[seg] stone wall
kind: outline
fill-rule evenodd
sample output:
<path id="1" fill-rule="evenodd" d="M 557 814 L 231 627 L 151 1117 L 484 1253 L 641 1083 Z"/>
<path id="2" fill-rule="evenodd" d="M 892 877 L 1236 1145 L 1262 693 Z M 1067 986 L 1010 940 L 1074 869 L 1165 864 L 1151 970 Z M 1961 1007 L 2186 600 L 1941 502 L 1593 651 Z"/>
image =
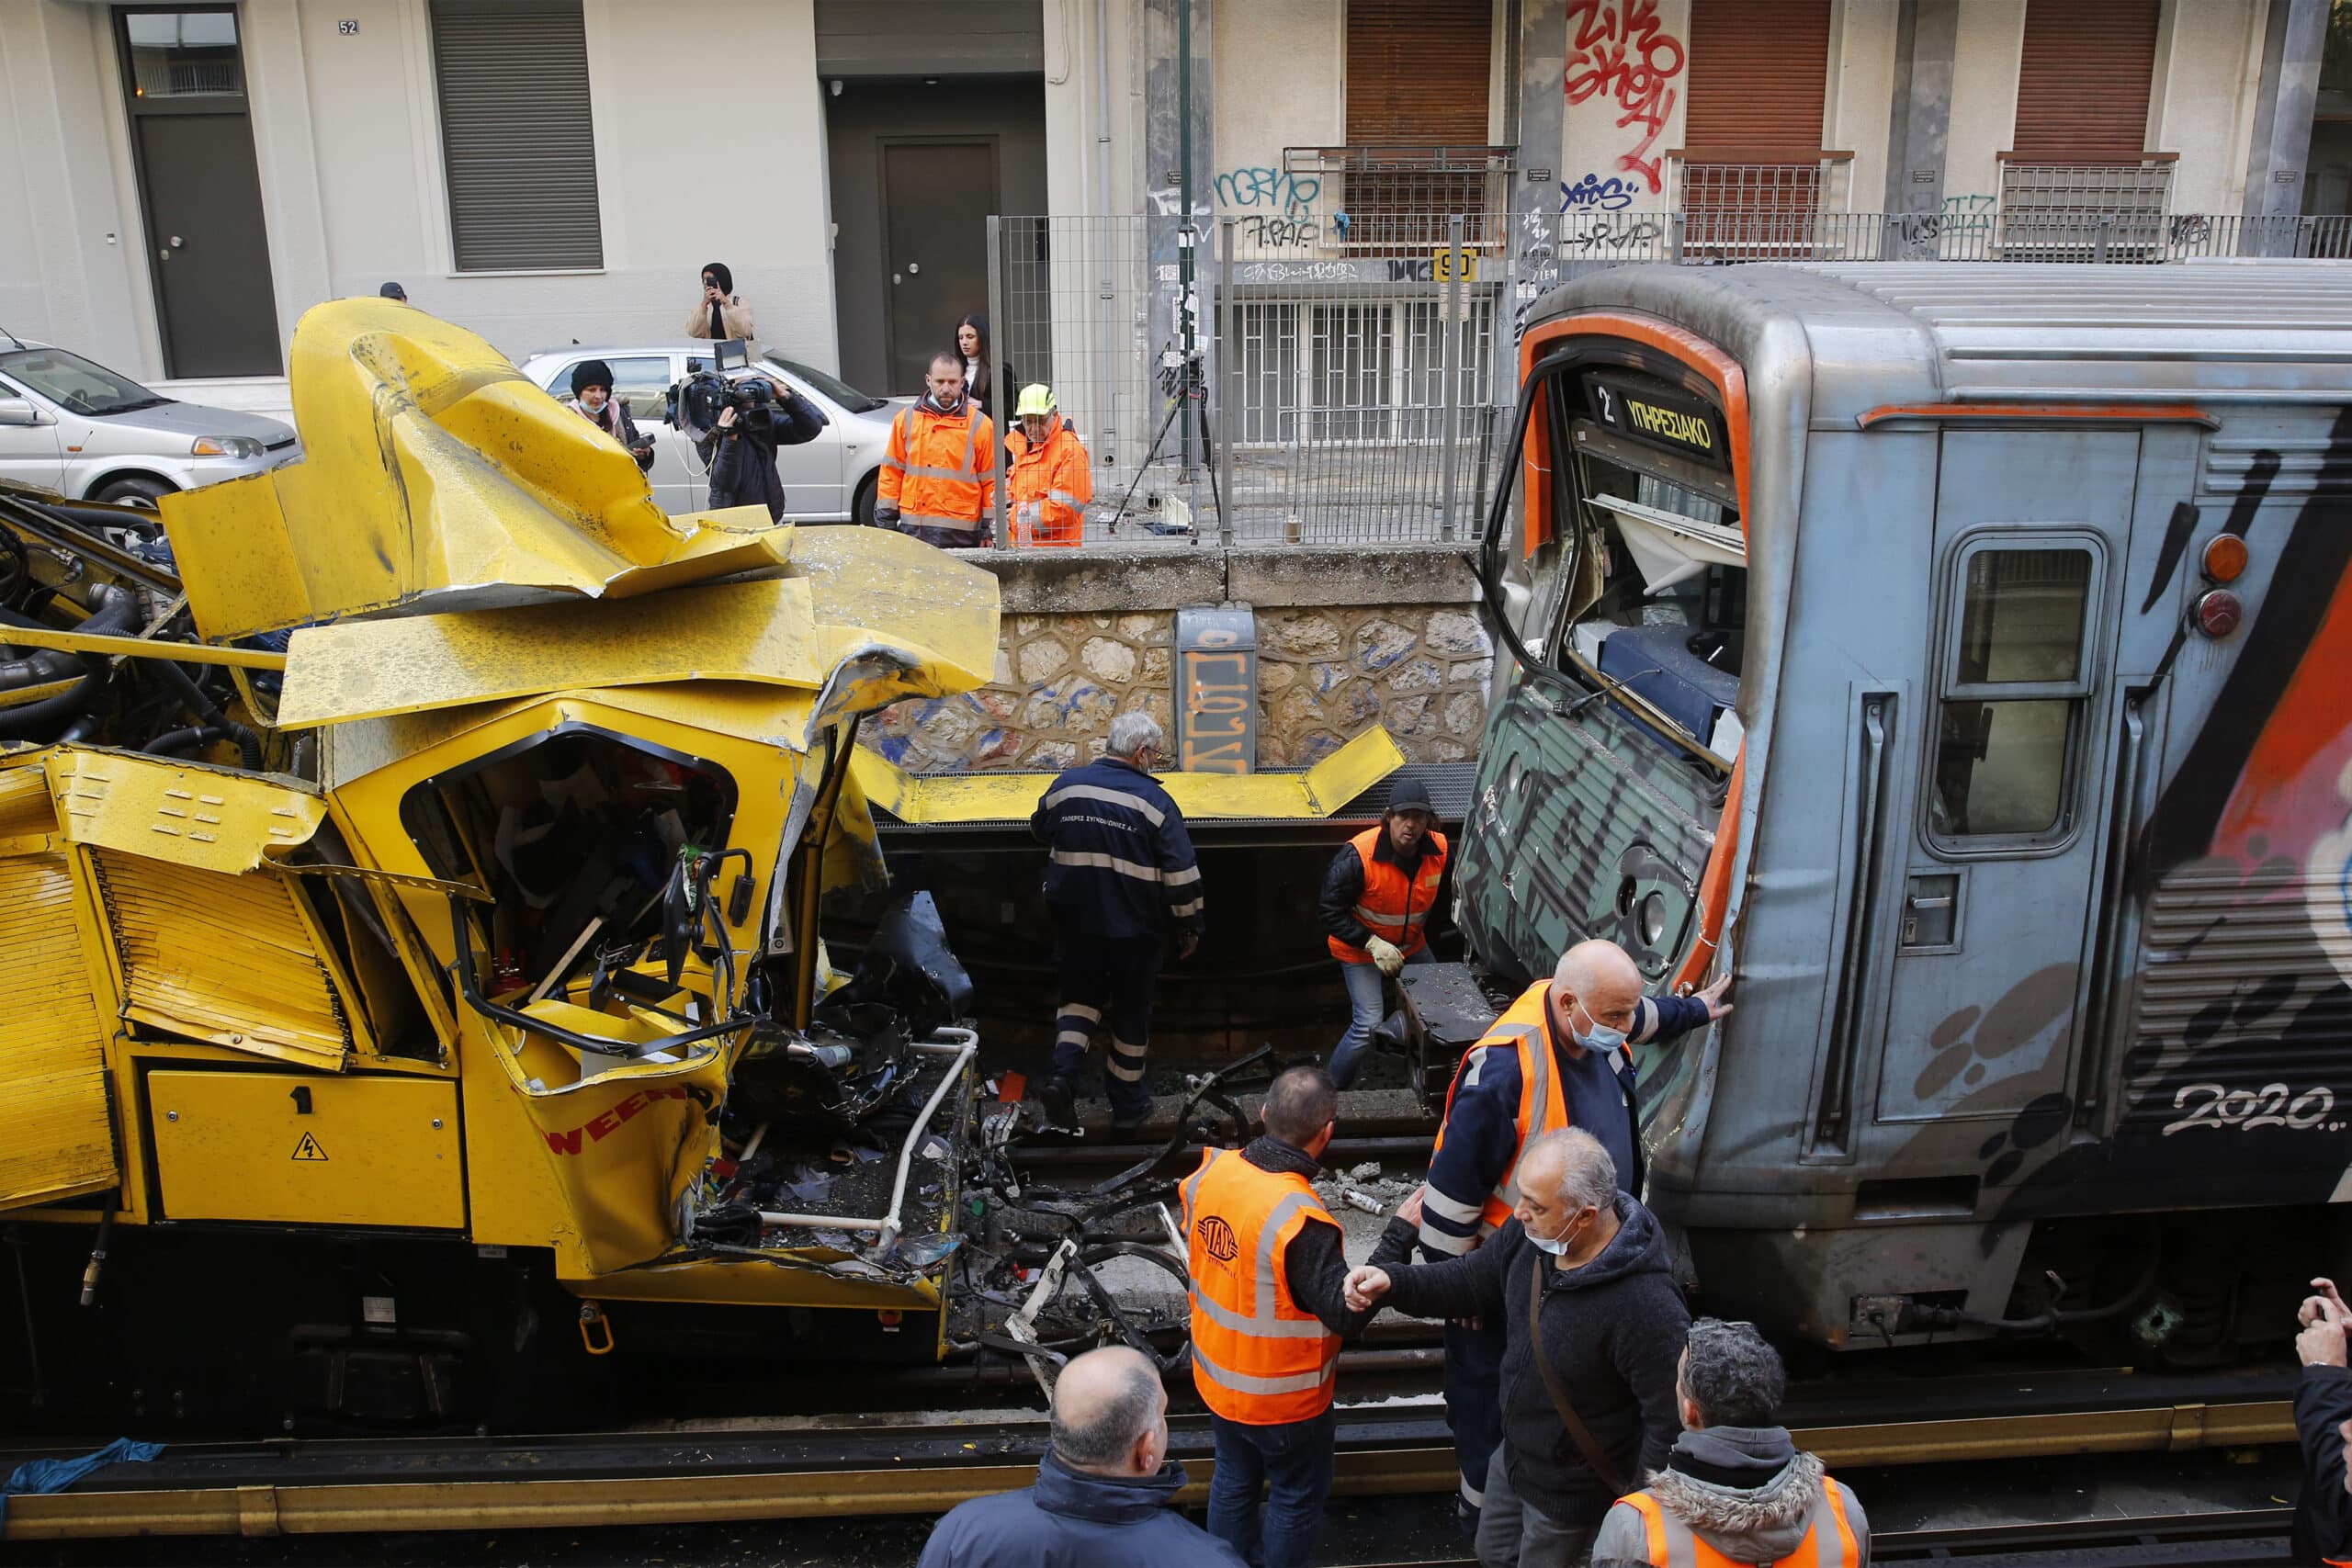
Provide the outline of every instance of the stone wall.
<path id="1" fill-rule="evenodd" d="M 1058 769 L 1101 752 L 1111 719 L 1121 711 L 1150 711 L 1171 734 L 1176 611 L 1190 604 L 1248 604 L 1255 610 L 1259 668 L 1259 767 L 1306 766 L 1379 722 L 1413 761 L 1458 761 L 1476 754 L 1493 671 L 1493 644 L 1477 606 L 1476 586 L 1459 549 L 1421 547 L 1371 552 L 1292 547 L 1261 550 L 973 552 L 967 557 L 999 574 L 1005 604 L 995 679 L 976 693 L 898 704 L 867 724 L 863 738 L 892 760 L 918 773 Z"/>

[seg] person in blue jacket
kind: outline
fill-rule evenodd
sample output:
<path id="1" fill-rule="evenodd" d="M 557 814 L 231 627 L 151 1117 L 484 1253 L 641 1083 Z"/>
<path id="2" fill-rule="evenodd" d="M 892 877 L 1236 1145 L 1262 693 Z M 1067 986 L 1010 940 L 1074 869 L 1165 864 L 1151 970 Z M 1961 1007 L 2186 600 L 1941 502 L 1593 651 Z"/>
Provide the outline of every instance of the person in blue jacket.
<path id="1" fill-rule="evenodd" d="M 1149 714 L 1130 712 L 1113 720 L 1103 758 L 1059 774 L 1043 795 L 1031 819 L 1032 835 L 1050 847 L 1043 891 L 1053 919 L 1060 992 L 1050 1078 L 1040 1089 L 1041 1101 L 1053 1122 L 1072 1127 L 1078 1082 L 1094 1031 L 1108 1028 L 1107 1089 L 1115 1129 L 1129 1130 L 1147 1119 L 1152 1101 L 1145 1076 L 1151 1010 L 1166 929 L 1173 928 L 1178 958 L 1191 957 L 1205 927 L 1201 876 L 1181 809 L 1149 772 L 1165 747 L 1164 731 Z"/>
<path id="2" fill-rule="evenodd" d="M 1156 1366 L 1134 1349 L 1114 1347 L 1081 1354 L 1064 1365 L 1052 1393 L 1051 1444 L 1034 1486 L 965 1502 L 943 1517 L 933 1530 L 920 1560 L 920 1568 L 1241 1568 L 1245 1561 L 1231 1547 L 1185 1518 L 1173 1505 L 1187 1478 L 1182 1463 L 1168 1457 L 1167 1396 Z"/>

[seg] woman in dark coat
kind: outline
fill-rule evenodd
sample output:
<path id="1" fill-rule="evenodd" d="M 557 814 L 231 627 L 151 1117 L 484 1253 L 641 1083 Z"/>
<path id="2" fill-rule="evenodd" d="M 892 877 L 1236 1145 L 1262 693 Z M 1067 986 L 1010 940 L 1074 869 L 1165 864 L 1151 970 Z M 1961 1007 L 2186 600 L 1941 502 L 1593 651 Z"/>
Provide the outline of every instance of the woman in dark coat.
<path id="1" fill-rule="evenodd" d="M 996 365 L 992 358 L 989 338 L 989 323 L 987 312 L 973 312 L 963 318 L 956 328 L 956 352 L 963 360 L 968 397 L 993 421 L 997 416 L 997 391 L 1000 385 L 1010 389 L 1019 384 L 1012 367 Z"/>

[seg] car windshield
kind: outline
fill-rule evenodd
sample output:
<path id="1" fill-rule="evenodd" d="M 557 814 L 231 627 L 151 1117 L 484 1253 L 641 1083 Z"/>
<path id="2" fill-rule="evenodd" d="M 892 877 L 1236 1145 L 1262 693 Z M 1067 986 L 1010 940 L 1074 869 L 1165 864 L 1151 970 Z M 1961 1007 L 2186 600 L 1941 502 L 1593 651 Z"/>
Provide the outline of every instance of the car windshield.
<path id="1" fill-rule="evenodd" d="M 814 369 L 799 362 L 777 359 L 769 363 L 810 386 L 848 412 L 862 413 L 885 407 L 888 400 L 854 388 L 834 377 Z"/>
<path id="2" fill-rule="evenodd" d="M 0 353 L 0 371 L 69 411 L 90 415 L 114 414 L 159 405 L 173 400 L 71 353 L 54 348 L 36 348 Z"/>

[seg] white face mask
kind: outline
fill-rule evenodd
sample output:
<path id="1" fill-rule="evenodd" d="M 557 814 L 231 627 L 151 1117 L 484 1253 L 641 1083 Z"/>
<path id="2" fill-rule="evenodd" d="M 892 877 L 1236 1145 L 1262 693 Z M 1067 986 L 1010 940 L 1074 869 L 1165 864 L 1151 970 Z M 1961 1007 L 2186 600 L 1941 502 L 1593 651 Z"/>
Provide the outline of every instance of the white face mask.
<path id="1" fill-rule="evenodd" d="M 1559 1236 L 1547 1238 L 1537 1235 L 1530 1230 L 1525 1232 L 1528 1240 L 1540 1250 L 1551 1256 L 1559 1257 L 1568 1254 L 1576 1244 L 1580 1233 L 1573 1229 L 1565 1229 Z"/>
<path id="2" fill-rule="evenodd" d="M 1606 1055 L 1624 1045 L 1628 1037 L 1626 1031 L 1592 1022 L 1589 1032 L 1577 1030 L 1573 1022 L 1575 1010 L 1581 1010 L 1581 1002 L 1572 1003 L 1570 1014 L 1569 1032 L 1575 1043 L 1589 1051 L 1594 1051 Z"/>

